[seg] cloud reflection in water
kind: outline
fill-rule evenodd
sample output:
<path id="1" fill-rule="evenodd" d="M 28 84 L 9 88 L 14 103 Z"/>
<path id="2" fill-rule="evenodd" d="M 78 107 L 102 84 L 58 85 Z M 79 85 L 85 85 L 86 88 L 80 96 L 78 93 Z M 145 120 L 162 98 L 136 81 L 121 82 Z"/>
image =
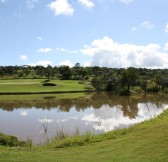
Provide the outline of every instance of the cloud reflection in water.
<path id="1" fill-rule="evenodd" d="M 168 105 L 163 105 L 163 108 L 159 108 L 154 104 L 149 103 L 148 105 L 140 103 L 139 105 L 138 103 L 138 113 L 136 117 L 132 119 L 131 120 L 128 116 L 124 116 L 123 113 L 122 109 L 121 111 L 121 106 L 118 106 L 111 108 L 107 105 L 103 105 L 100 109 L 93 109 L 93 113 L 91 114 L 86 115 L 81 118 L 85 123 L 85 125 L 92 125 L 93 129 L 101 131 L 106 132 L 120 128 L 124 128 L 134 124 L 142 122 L 151 118 L 153 118 L 155 117 L 164 111 Z"/>
<path id="2" fill-rule="evenodd" d="M 24 117 L 28 115 L 28 111 L 27 111 L 23 110 L 25 111 L 20 111 L 20 116 L 23 116 Z"/>

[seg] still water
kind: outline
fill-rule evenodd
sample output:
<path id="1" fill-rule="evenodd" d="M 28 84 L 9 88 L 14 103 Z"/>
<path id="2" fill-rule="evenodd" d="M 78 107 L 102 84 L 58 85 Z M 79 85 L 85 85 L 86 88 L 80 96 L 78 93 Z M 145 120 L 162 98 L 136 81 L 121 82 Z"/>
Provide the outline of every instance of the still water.
<path id="1" fill-rule="evenodd" d="M 0 131 L 6 134 L 15 135 L 21 140 L 31 139 L 34 143 L 38 144 L 43 143 L 59 134 L 59 132 L 64 132 L 69 135 L 73 135 L 77 130 L 81 135 L 88 131 L 94 134 L 102 133 L 121 128 L 124 128 L 149 119 L 155 117 L 164 111 L 168 106 L 168 97 L 154 94 L 139 96 L 126 97 L 118 96 L 107 93 L 97 93 L 95 94 L 87 94 L 86 97 L 81 98 L 77 99 L 72 99 L 56 100 L 53 96 L 47 95 L 41 100 L 31 101 L 0 101 Z"/>

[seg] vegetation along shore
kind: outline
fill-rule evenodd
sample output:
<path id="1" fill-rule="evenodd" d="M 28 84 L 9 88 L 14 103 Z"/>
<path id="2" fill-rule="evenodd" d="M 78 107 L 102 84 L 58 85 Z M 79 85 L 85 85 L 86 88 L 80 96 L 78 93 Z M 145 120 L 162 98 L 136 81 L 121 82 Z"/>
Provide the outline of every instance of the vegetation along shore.
<path id="1" fill-rule="evenodd" d="M 49 65 L 48 67 L 38 66 L 33 67 L 31 66 L 0 66 L 0 78 L 1 76 L 0 85 L 0 93 L 3 94 L 18 93 L 22 94 L 27 93 L 27 94 L 38 93 L 56 93 L 69 92 L 104 91 L 109 91 L 115 94 L 126 95 L 130 95 L 136 93 L 161 92 L 168 92 L 168 69 L 157 69 L 135 68 L 131 67 L 126 69 L 120 68 L 119 69 L 115 68 L 100 67 L 96 66 L 92 67 L 83 67 L 78 63 L 73 67 L 65 66 L 53 67 Z"/>

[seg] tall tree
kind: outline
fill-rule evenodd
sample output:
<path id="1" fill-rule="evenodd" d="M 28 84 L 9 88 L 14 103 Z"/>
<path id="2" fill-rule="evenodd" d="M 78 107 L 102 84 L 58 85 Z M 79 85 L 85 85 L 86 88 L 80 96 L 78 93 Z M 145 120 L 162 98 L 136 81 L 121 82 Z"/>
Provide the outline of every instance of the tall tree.
<path id="1" fill-rule="evenodd" d="M 129 95 L 130 93 L 130 87 L 135 84 L 138 78 L 138 74 L 135 68 L 131 67 L 127 69 L 126 69 L 123 74 L 122 77 L 121 81 L 122 85 L 127 86 L 127 91 Z"/>

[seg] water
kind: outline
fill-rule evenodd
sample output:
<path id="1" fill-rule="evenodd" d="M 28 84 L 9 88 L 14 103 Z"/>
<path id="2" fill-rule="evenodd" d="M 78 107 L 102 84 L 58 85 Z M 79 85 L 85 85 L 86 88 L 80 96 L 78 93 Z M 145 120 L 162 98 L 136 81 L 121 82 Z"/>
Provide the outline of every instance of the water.
<path id="1" fill-rule="evenodd" d="M 56 98 L 52 97 L 46 95 L 43 100 L 35 101 L 0 101 L 0 132 L 7 134 L 18 136 L 20 140 L 32 139 L 35 144 L 43 143 L 52 138 L 58 135 L 59 132 L 64 132 L 69 135 L 73 135 L 76 131 L 83 135 L 87 130 L 95 134 L 102 133 L 121 128 L 124 128 L 149 119 L 155 117 L 164 111 L 168 106 L 168 97 L 152 94 L 145 96 L 124 97 L 120 96 L 112 95 L 108 93 L 98 93 L 94 94 L 90 94 L 85 97 L 77 99 L 56 100 Z"/>

